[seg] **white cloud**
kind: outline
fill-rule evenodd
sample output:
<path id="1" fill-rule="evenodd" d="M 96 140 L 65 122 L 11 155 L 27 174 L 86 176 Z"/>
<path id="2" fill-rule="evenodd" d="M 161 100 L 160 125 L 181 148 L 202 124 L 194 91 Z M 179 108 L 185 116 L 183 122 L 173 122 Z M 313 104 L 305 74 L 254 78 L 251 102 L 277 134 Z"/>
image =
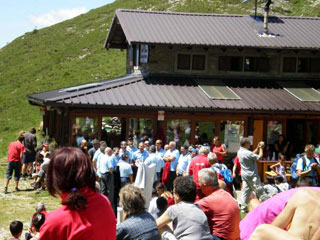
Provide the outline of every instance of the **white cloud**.
<path id="1" fill-rule="evenodd" d="M 79 8 L 63 9 L 57 10 L 53 10 L 47 13 L 39 15 L 30 15 L 29 18 L 33 25 L 38 28 L 41 28 L 53 25 L 59 22 L 61 22 L 65 20 L 70 19 L 79 15 L 87 12 L 87 11 L 86 7 L 77 7 Z"/>

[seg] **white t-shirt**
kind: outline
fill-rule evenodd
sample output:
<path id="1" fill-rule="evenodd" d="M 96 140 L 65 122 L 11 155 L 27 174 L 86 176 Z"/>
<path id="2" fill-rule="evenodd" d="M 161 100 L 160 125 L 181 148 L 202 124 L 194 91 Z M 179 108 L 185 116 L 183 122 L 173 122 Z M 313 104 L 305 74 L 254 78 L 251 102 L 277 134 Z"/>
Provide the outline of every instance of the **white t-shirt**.
<path id="1" fill-rule="evenodd" d="M 156 216 L 159 211 L 157 207 L 156 200 L 157 202 L 158 197 L 153 197 L 150 202 L 149 209 L 148 207 L 148 211 L 152 216 Z"/>

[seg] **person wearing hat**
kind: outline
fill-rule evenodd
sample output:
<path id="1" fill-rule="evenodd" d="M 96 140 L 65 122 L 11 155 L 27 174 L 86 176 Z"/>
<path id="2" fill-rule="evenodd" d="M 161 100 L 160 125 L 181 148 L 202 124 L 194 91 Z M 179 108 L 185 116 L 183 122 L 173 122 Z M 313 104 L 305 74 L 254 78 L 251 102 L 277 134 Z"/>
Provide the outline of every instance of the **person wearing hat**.
<path id="1" fill-rule="evenodd" d="M 95 152 L 99 149 L 100 145 L 99 141 L 96 139 L 95 139 L 91 142 L 93 143 L 93 147 L 89 149 L 88 154 L 90 158 L 90 159 L 92 162 Z"/>
<path id="2" fill-rule="evenodd" d="M 44 144 L 42 145 L 42 149 L 40 153 L 40 154 L 44 156 L 42 157 L 46 157 L 49 152 L 50 154 L 49 149 L 49 145 L 48 144 Z"/>
<path id="3" fill-rule="evenodd" d="M 197 156 L 197 149 L 191 147 L 191 148 L 188 149 L 189 153 L 192 159 L 193 158 Z"/>
<path id="4" fill-rule="evenodd" d="M 196 149 L 191 146 L 188 148 L 188 151 L 190 155 L 191 158 L 189 162 L 188 163 L 187 169 L 186 171 L 188 174 L 189 170 L 189 167 L 192 160 L 194 158 L 197 156 L 197 149 Z"/>

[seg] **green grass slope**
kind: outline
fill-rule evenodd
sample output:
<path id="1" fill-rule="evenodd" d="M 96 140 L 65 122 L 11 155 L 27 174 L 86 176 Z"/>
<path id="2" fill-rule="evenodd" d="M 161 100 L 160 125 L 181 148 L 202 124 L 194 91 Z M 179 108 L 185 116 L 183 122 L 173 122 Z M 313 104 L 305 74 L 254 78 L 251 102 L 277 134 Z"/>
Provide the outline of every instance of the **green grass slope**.
<path id="1" fill-rule="evenodd" d="M 25 98 L 29 94 L 106 79 L 125 74 L 125 52 L 117 50 L 106 51 L 103 46 L 115 9 L 122 8 L 170 11 L 229 13 L 239 13 L 248 14 L 253 12 L 254 6 L 254 0 L 252 0 L 245 4 L 241 4 L 241 0 L 118 0 L 113 3 L 96 9 L 72 19 L 47 28 L 27 33 L 12 42 L 0 50 L 0 160 L 6 156 L 9 142 L 14 141 L 19 130 L 27 130 L 31 127 L 38 127 L 41 119 L 38 107 L 31 106 Z M 305 0 L 277 1 L 272 6 L 272 14 L 283 15 L 300 15 L 320 16 L 320 5 L 318 0 Z M 259 1 L 259 13 L 265 4 Z"/>

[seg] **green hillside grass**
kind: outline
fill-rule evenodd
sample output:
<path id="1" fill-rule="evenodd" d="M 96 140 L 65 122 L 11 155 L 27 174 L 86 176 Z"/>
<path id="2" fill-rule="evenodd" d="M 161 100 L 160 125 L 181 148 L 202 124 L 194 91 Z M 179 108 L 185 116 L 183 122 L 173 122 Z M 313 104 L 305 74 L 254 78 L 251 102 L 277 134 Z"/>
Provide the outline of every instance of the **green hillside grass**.
<path id="1" fill-rule="evenodd" d="M 96 9 L 72 19 L 47 28 L 27 33 L 12 42 L 0 50 L 0 159 L 5 159 L 9 142 L 14 141 L 19 130 L 27 130 L 31 127 L 38 127 L 41 119 L 38 107 L 31 106 L 25 98 L 29 94 L 106 79 L 125 74 L 125 51 L 115 50 L 106 51 L 103 47 L 110 23 L 116 9 L 123 8 L 150 10 L 162 10 L 193 12 L 236 13 L 248 14 L 253 12 L 254 6 L 254 0 L 242 5 L 240 0 L 185 0 L 181 1 L 175 0 L 118 0 L 113 3 Z M 320 6 L 319 1 L 294 0 L 288 1 L 274 1 L 272 8 L 272 14 L 302 16 L 300 15 L 320 16 Z M 259 12 L 265 4 L 259 0 Z"/>

